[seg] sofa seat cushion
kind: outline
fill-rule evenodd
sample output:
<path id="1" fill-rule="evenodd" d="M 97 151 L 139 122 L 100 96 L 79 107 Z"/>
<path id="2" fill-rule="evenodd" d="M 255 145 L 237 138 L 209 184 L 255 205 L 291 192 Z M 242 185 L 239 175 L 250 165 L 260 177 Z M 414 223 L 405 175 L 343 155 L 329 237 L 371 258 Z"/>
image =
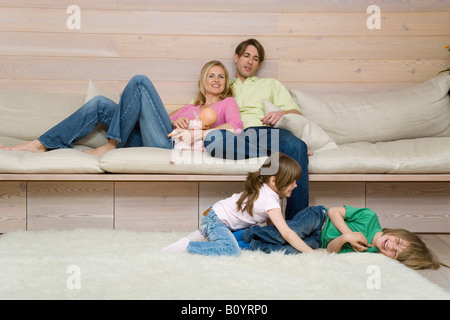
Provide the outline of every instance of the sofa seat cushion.
<path id="1" fill-rule="evenodd" d="M 62 173 L 104 173 L 100 166 L 98 157 L 84 153 L 83 150 L 90 149 L 84 146 L 80 146 L 73 149 L 60 149 L 42 153 L 34 153 L 23 151 L 7 151 L 0 148 L 0 173 Z M 26 141 L 10 138 L 0 137 L 0 145 L 5 145 L 7 146 L 20 144 Z"/>
<path id="2" fill-rule="evenodd" d="M 143 173 L 166 174 L 198 174 L 221 175 L 246 175 L 248 172 L 257 171 L 268 157 L 255 158 L 246 160 L 237 160 L 237 161 L 211 157 L 207 152 L 193 151 L 168 150 L 159 148 L 140 147 L 138 148 L 125 148 L 113 150 L 106 153 L 100 160 L 100 166 L 104 171 L 112 173 Z"/>
<path id="3" fill-rule="evenodd" d="M 431 138 L 424 138 L 375 143 L 361 142 L 351 143 L 340 145 L 340 150 L 328 150 L 315 153 L 310 159 L 309 164 L 309 172 L 319 174 L 353 174 L 376 173 L 405 174 L 427 174 L 450 173 L 450 137 L 433 137 Z"/>

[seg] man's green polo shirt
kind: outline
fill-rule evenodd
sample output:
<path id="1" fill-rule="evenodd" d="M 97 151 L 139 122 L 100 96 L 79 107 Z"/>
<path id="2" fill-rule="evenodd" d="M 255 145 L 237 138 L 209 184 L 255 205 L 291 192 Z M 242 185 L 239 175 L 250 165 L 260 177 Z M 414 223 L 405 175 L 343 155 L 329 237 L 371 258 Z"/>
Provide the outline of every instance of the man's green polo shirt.
<path id="1" fill-rule="evenodd" d="M 279 107 L 281 110 L 286 111 L 294 109 L 299 111 L 299 109 L 288 90 L 284 86 L 281 82 L 273 78 L 265 78 L 261 79 L 255 76 L 246 79 L 243 84 L 240 79 L 236 78 L 231 81 L 230 84 L 234 90 L 234 95 L 240 110 L 240 113 L 244 128 L 262 126 L 261 120 L 265 115 L 263 102 L 266 100 Z"/>

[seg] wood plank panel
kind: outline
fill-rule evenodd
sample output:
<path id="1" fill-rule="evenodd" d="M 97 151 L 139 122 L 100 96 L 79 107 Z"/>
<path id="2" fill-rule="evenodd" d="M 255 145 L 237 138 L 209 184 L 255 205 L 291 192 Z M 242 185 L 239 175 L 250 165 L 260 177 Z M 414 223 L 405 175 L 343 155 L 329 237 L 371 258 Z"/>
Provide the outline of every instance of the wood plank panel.
<path id="1" fill-rule="evenodd" d="M 245 183 L 243 182 L 200 182 L 199 185 L 199 221 L 201 221 L 202 215 L 204 211 L 210 206 L 214 205 L 218 201 L 225 199 L 236 193 L 242 192 L 244 188 Z"/>
<path id="2" fill-rule="evenodd" d="M 27 199 L 27 230 L 56 229 L 93 228 L 113 228 L 113 183 L 109 182 L 80 182 L 72 181 L 70 182 L 28 182 Z"/>
<path id="3" fill-rule="evenodd" d="M 402 228 L 413 232 L 424 233 L 428 232 L 441 233 L 450 233 L 450 214 L 448 209 L 450 205 L 450 187 L 448 183 L 432 182 L 402 182 L 397 183 L 367 182 L 367 197 L 366 202 L 367 206 L 375 211 L 379 216 L 382 227 L 397 228 Z"/>
<path id="4" fill-rule="evenodd" d="M 0 182 L 0 233 L 18 230 L 26 230 L 26 182 L 16 182 L 12 181 L 10 182 Z"/>
<path id="5" fill-rule="evenodd" d="M 118 57 L 118 36 L 114 35 L 85 34 L 65 33 L 48 33 L 26 32 L 0 32 L 0 42 L 2 45 L 0 48 L 0 55 L 29 56 L 55 56 L 94 57 Z"/>
<path id="6" fill-rule="evenodd" d="M 278 14 L 264 13 L 245 13 L 235 12 L 231 13 L 211 12 L 206 15 L 202 12 L 171 12 L 137 11 L 97 10 L 82 10 L 81 17 L 80 29 L 69 30 L 66 25 L 66 21 L 70 15 L 64 10 L 59 9 L 19 8 L 3 8 L 0 12 L 0 31 L 56 32 L 91 33 L 126 34 L 180 34 L 203 35 L 265 35 L 278 33 Z"/>
<path id="7" fill-rule="evenodd" d="M 448 36 L 358 36 L 347 37 L 337 36 L 293 36 L 289 37 L 281 36 L 258 36 L 258 40 L 264 45 L 267 55 L 266 59 L 272 60 L 307 59 L 377 59 L 381 57 L 388 59 L 415 59 L 419 56 L 423 59 L 444 59 L 449 56 L 444 47 L 448 42 Z M 188 57 L 195 58 L 228 59 L 234 55 L 235 46 L 247 37 L 237 36 L 220 36 L 160 35 L 119 35 L 120 57 L 172 58 L 171 59 Z"/>
<path id="8" fill-rule="evenodd" d="M 448 28 L 446 28 L 450 23 L 450 12 L 401 12 L 397 13 L 381 12 L 381 28 L 372 30 L 367 27 L 367 21 L 370 15 L 365 13 L 342 13 L 335 12 L 331 13 L 280 13 L 279 35 L 307 35 L 326 36 L 330 35 L 343 36 L 380 36 L 384 35 L 391 36 L 400 35 L 404 36 L 411 35 L 448 35 Z"/>
<path id="9" fill-rule="evenodd" d="M 244 2 L 240 0 L 222 0 L 213 2 L 209 0 L 195 0 L 187 2 L 184 0 L 173 0 L 169 1 L 161 0 L 153 0 L 150 2 L 146 0 L 77 0 L 76 4 L 85 9 L 122 10 L 143 10 L 166 11 L 175 11 L 179 10 L 186 11 L 205 12 L 209 11 L 232 12 L 238 11 L 243 12 L 278 12 L 282 10 L 285 12 L 366 12 L 368 5 L 367 1 L 354 1 L 304 0 L 300 1 L 284 0 L 267 0 L 263 1 L 249 0 Z M 382 11 L 389 12 L 411 12 L 450 11 L 450 6 L 448 1 L 436 0 L 410 0 L 406 1 L 373 1 L 369 4 L 373 4 L 379 5 Z M 22 0 L 19 2 L 12 0 L 0 0 L 0 7 L 41 8 L 58 8 L 65 9 L 70 5 L 74 4 L 74 0 Z"/>
<path id="10" fill-rule="evenodd" d="M 71 0 L 60 0 L 56 1 L 50 0 L 21 0 L 20 2 L 11 0 L 0 0 L 0 7 L 27 8 L 46 8 L 61 9 L 65 9 L 71 5 L 75 4 L 79 6 L 84 9 L 94 9 L 113 10 L 118 8 L 118 0 L 79 0 L 75 1 Z"/>
<path id="11" fill-rule="evenodd" d="M 206 59 L 155 59 L 133 58 L 118 58 L 44 57 L 35 57 L 32 59 L 25 59 L 19 56 L 3 56 L 0 62 L 0 79 L 35 80 L 88 80 L 88 79 L 109 81 L 122 80 L 128 81 L 133 76 L 137 74 L 144 74 L 154 81 L 165 81 L 186 82 L 198 81 L 200 71 L 203 66 L 208 60 Z M 260 72 L 261 77 L 277 77 L 276 63 L 268 61 Z M 234 63 L 230 60 L 222 60 L 226 67 L 232 70 Z"/>
<path id="12" fill-rule="evenodd" d="M 194 231 L 198 226 L 198 182 L 117 182 L 115 185 L 115 229 L 126 229 L 146 231 Z"/>
<path id="13" fill-rule="evenodd" d="M 420 82 L 424 82 L 436 76 L 439 71 L 447 68 L 449 62 L 445 59 L 437 59 L 435 60 L 288 60 L 279 62 L 278 79 L 282 82 L 297 82 L 302 80 L 306 82 L 358 82 L 371 83 L 410 82 L 415 83 Z M 380 70 L 389 70 L 389 72 L 380 72 Z"/>
<path id="14" fill-rule="evenodd" d="M 328 207 L 340 207 L 344 205 L 349 205 L 354 207 L 363 208 L 366 206 L 365 201 L 365 182 L 309 182 L 310 204 L 311 206 L 318 205 L 322 205 Z"/>
<path id="15" fill-rule="evenodd" d="M 351 0 L 343 1 L 315 0 L 304 0 L 300 1 L 284 0 L 267 0 L 263 1 L 251 0 L 246 1 L 236 0 L 223 0 L 211 2 L 210 0 L 195 0 L 187 2 L 183 0 L 176 0 L 166 1 L 161 0 L 152 2 L 151 10 L 174 11 L 182 9 L 185 11 L 228 11 L 232 12 L 236 11 L 245 12 L 313 12 L 317 13 L 324 12 L 366 12 L 367 8 L 370 4 L 376 4 L 380 6 L 382 11 L 390 12 L 435 11 L 450 11 L 450 6 L 448 1 L 431 0 L 385 1 L 355 1 Z M 147 0 L 118 0 L 120 9 L 125 10 L 149 10 L 149 5 Z"/>

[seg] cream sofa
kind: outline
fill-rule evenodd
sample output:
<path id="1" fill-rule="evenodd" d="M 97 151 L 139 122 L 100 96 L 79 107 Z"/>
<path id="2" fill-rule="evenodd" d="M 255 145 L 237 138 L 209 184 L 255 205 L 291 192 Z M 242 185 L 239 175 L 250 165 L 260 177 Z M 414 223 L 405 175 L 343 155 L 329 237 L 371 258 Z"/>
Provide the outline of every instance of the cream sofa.
<path id="1" fill-rule="evenodd" d="M 284 116 L 277 126 L 291 131 L 306 142 L 314 154 L 310 159 L 309 172 L 313 174 L 435 174 L 450 173 L 450 101 L 449 97 L 450 75 L 445 73 L 419 85 L 386 93 L 347 95 L 314 95 L 294 90 L 290 91 L 304 116 L 290 115 Z M 185 151 L 181 152 L 150 148 L 128 148 L 111 151 L 100 158 L 81 152 L 101 145 L 105 142 L 104 129 L 99 125 L 95 132 L 77 143 L 74 149 L 56 150 L 39 154 L 24 152 L 11 152 L 0 149 L 0 173 L 31 173 L 35 174 L 50 173 L 73 173 L 98 174 L 105 173 L 198 174 L 241 175 L 258 168 L 264 159 L 233 161 L 212 158 L 206 153 Z M 0 145 L 13 145 L 34 139 L 73 112 L 86 101 L 100 93 L 118 101 L 118 95 L 110 94 L 90 80 L 87 95 L 5 90 L 0 90 Z M 265 101 L 266 113 L 278 108 Z M 175 164 L 170 162 L 171 157 L 175 159 Z"/>

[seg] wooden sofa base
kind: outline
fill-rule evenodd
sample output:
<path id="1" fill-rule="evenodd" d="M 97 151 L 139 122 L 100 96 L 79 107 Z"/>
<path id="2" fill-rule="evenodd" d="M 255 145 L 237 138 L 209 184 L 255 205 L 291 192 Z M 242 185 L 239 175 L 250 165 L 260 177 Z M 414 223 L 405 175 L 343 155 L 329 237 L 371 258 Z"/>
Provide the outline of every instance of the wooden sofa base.
<path id="1" fill-rule="evenodd" d="M 198 227 L 202 212 L 210 205 L 242 189 L 245 176 L 195 175 L 102 174 L 0 174 L 0 231 L 89 228 L 125 229 L 144 231 L 191 231 Z M 369 207 L 378 213 L 382 226 L 393 228 L 399 227 L 420 233 L 450 233 L 450 175 L 371 175 L 328 175 L 310 174 L 310 205 L 322 204 L 328 206 L 341 206 L 345 204 L 357 207 Z"/>

